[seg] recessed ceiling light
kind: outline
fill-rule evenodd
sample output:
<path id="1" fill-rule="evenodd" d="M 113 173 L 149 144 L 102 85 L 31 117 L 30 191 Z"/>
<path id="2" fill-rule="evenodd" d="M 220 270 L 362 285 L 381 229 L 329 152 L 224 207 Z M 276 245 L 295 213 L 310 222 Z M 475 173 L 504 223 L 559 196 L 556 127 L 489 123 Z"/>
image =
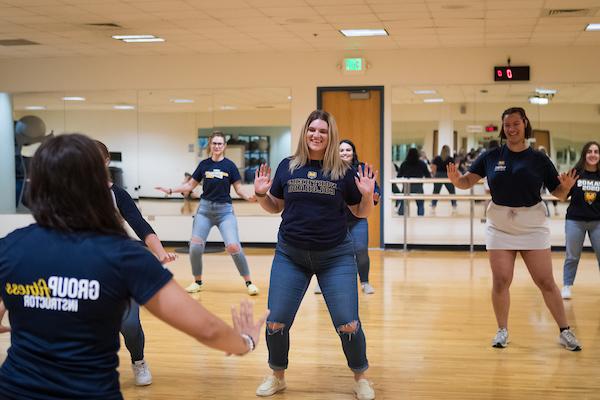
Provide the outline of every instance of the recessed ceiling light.
<path id="1" fill-rule="evenodd" d="M 557 90 L 553 89 L 537 88 L 536 87 L 535 91 L 537 94 L 546 95 L 553 95 L 557 93 Z"/>
<path id="2" fill-rule="evenodd" d="M 380 36 L 388 36 L 388 32 L 384 29 L 343 29 L 339 31 L 345 36 L 348 37 L 359 37 Z"/>
<path id="3" fill-rule="evenodd" d="M 153 38 L 141 39 L 124 39 L 121 41 L 128 43 L 144 43 L 161 42 L 165 42 L 165 39 L 157 37 Z"/>
<path id="4" fill-rule="evenodd" d="M 292 100 L 292 96 L 291 95 L 287 97 L 288 100 Z"/>
<path id="5" fill-rule="evenodd" d="M 28 110 L 46 110 L 46 106 L 26 106 L 25 109 Z"/>
<path id="6" fill-rule="evenodd" d="M 423 99 L 423 102 L 426 103 L 440 103 L 444 102 L 444 99 L 442 98 L 430 98 L 426 99 Z"/>
<path id="7" fill-rule="evenodd" d="M 119 40 L 132 39 L 149 39 L 157 37 L 153 35 L 113 35 L 112 38 L 115 39 Z"/>
<path id="8" fill-rule="evenodd" d="M 436 90 L 426 89 L 424 90 L 414 90 L 413 93 L 419 95 L 437 94 Z"/>
<path id="9" fill-rule="evenodd" d="M 224 105 L 219 108 L 222 110 L 234 110 L 238 108 L 236 106 L 228 105 Z"/>
<path id="10" fill-rule="evenodd" d="M 135 106 L 126 104 L 119 104 L 113 106 L 113 109 L 120 110 L 131 110 L 135 109 Z"/>
<path id="11" fill-rule="evenodd" d="M 587 31 L 600 31 L 600 23 L 591 23 L 587 25 L 585 29 Z"/>
<path id="12" fill-rule="evenodd" d="M 192 99 L 170 99 L 170 102 L 178 104 L 185 104 L 194 103 L 194 100 Z"/>
<path id="13" fill-rule="evenodd" d="M 74 96 L 67 96 L 62 98 L 63 101 L 85 101 L 86 99 L 84 97 Z"/>
<path id="14" fill-rule="evenodd" d="M 529 97 L 529 102 L 532 104 L 542 105 L 546 105 L 549 103 L 549 99 L 545 97 L 534 96 L 530 96 L 532 97 Z"/>

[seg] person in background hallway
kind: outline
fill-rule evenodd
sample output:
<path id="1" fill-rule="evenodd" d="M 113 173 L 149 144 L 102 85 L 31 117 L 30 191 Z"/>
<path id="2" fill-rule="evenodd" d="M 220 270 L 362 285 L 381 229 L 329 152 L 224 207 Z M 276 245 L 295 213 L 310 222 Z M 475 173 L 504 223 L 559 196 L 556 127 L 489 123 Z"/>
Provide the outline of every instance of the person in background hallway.
<path id="1" fill-rule="evenodd" d="M 574 168 L 579 178 L 569 193 L 570 197 L 570 203 L 567 211 L 565 224 L 566 254 L 563 270 L 563 286 L 561 294 L 563 299 L 570 299 L 580 257 L 586 233 L 587 232 L 600 269 L 600 176 L 599 164 L 600 156 L 600 144 L 596 141 L 590 141 L 583 146 L 580 158 Z"/>
<path id="2" fill-rule="evenodd" d="M 425 162 L 419 159 L 419 151 L 415 148 L 410 148 L 407 153 L 405 160 L 401 165 L 397 175 L 397 177 L 412 178 L 432 178 Z M 423 193 L 423 183 L 412 183 L 410 186 L 410 193 Z M 417 213 L 420 217 L 424 215 L 424 200 L 415 200 L 417 205 Z M 399 216 L 404 214 L 404 205 L 406 201 L 401 200 L 399 204 L 398 212 Z"/>
<path id="3" fill-rule="evenodd" d="M 161 263 L 165 264 L 176 259 L 176 255 L 165 250 L 159 238 L 151 227 L 142 216 L 131 196 L 121 187 L 109 181 L 108 183 L 117 209 L 121 217 L 126 221 L 136 234 L 139 239 L 143 241 Z M 139 315 L 139 304 L 132 298 L 123 318 L 120 331 L 124 338 L 125 344 L 130 354 L 133 373 L 136 385 L 144 386 L 152 384 L 152 376 L 148 364 L 144 358 L 145 337 Z M 110 161 L 110 153 L 105 144 L 96 140 L 95 143 L 103 158 L 107 171 Z"/>
<path id="4" fill-rule="evenodd" d="M 269 167 L 263 164 L 257 172 L 254 183 L 255 194 L 261 206 L 270 213 L 283 213 L 271 271 L 268 301 L 271 311 L 267 324 L 266 339 L 269 352 L 269 366 L 273 372 L 256 390 L 257 396 L 270 396 L 287 388 L 284 377 L 287 368 L 291 327 L 311 279 L 316 274 L 334 326 L 340 338 L 349 368 L 353 371 L 355 380 L 353 390 L 359 400 L 375 399 L 375 393 L 365 374 L 369 366 L 366 354 L 366 341 L 358 311 L 357 270 L 352 237 L 348 231 L 345 208 L 349 208 L 358 218 L 366 218 L 374 207 L 373 198 L 376 176 L 368 164 L 356 171 L 340 158 L 338 133 L 335 119 L 327 112 L 315 110 L 308 117 L 301 133 L 295 154 L 280 163 L 273 179 Z"/>
<path id="5" fill-rule="evenodd" d="M 362 291 L 366 294 L 373 294 L 375 291 L 373 287 L 369 282 L 370 259 L 368 253 L 368 245 L 369 241 L 368 232 L 368 218 L 358 218 L 351 212 L 349 208 L 346 208 L 346 214 L 349 231 L 352 237 L 354 246 L 359 277 Z M 365 163 L 359 162 L 354 143 L 347 139 L 345 139 L 340 142 L 339 150 L 341 159 L 345 162 L 349 163 L 355 171 L 358 171 L 359 167 L 364 168 Z M 380 197 L 380 191 L 379 186 L 375 182 L 374 199 L 374 204 L 377 205 Z M 320 294 L 321 290 L 317 282 L 314 291 L 316 294 Z"/>
<path id="6" fill-rule="evenodd" d="M 435 157 L 431 164 L 431 171 L 434 178 L 449 178 L 446 171 L 448 163 L 454 163 L 454 159 L 450 155 L 450 149 L 448 145 L 443 145 L 439 156 Z M 455 186 L 451 183 L 434 183 L 433 194 L 439 194 L 443 185 L 444 185 L 450 194 L 455 194 Z M 431 205 L 433 214 L 435 210 L 438 200 L 432 200 Z M 453 211 L 456 210 L 457 204 L 456 200 L 451 200 Z"/>
<path id="7" fill-rule="evenodd" d="M 14 231 L 0 241 L 0 297 L 8 311 L 11 329 L 11 344 L 0 370 L 0 396 L 4 399 L 86 399 L 121 400 L 118 367 L 119 333 L 122 317 L 132 298 L 161 320 L 195 338 L 203 344 L 230 354 L 244 355 L 254 349 L 268 311 L 255 323 L 251 304 L 243 301 L 239 311 L 232 311 L 233 329 L 188 295 L 173 279 L 173 275 L 145 248 L 127 236 L 117 212 L 107 183 L 109 178 L 102 157 L 93 140 L 78 134 L 65 134 L 46 141 L 37 150 L 32 160 L 28 198 L 31 211 L 36 223 Z"/>
<path id="8" fill-rule="evenodd" d="M 207 238 L 212 227 L 217 226 L 225 243 L 227 252 L 231 255 L 238 270 L 245 282 L 248 294 L 252 296 L 259 293 L 258 287 L 252 283 L 248 264 L 239 239 L 237 220 L 233 211 L 232 200 L 230 196 L 230 188 L 233 184 L 235 192 L 242 198 L 251 202 L 256 201 L 254 196 L 244 193 L 241 183 L 241 178 L 237 166 L 224 155 L 226 147 L 225 136 L 221 131 L 214 131 L 209 138 L 209 157 L 201 161 L 189 181 L 175 188 L 155 187 L 169 196 L 174 193 L 189 193 L 203 180 L 203 193 L 194 219 L 190 244 L 190 260 L 195 281 L 186 288 L 187 293 L 194 293 L 203 290 L 204 284 L 202 280 L 203 268 L 203 256 Z"/>
<path id="9" fill-rule="evenodd" d="M 568 323 L 560 293 L 553 276 L 550 248 L 550 232 L 545 207 L 541 200 L 540 191 L 544 184 L 554 196 L 565 199 L 577 178 L 574 172 L 559 175 L 548 157 L 530 147 L 527 140 L 532 134 L 532 128 L 523 108 L 514 107 L 506 110 L 501 115 L 502 127 L 499 137 L 507 143 L 499 148 L 487 151 L 477 158 L 465 175 L 460 174 L 453 163 L 448 164 L 448 177 L 459 189 L 469 189 L 484 176 L 488 178 L 492 199 L 487 211 L 486 244 L 493 277 L 492 302 L 498 326 L 497 332 L 492 341 L 492 347 L 503 348 L 508 345 L 508 332 L 507 328 L 510 300 L 509 288 L 513 277 L 516 255 L 520 253 L 534 281 L 542 293 L 545 303 L 560 328 L 559 343 L 569 350 L 578 351 L 581 347 Z"/>

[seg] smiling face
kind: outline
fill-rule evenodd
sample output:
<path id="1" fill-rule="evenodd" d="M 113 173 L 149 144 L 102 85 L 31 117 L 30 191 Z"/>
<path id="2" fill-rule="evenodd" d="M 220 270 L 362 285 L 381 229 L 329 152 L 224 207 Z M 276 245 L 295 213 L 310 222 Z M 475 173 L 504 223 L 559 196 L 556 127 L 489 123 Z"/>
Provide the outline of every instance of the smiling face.
<path id="1" fill-rule="evenodd" d="M 599 147 L 595 144 L 591 144 L 588 149 L 585 155 L 585 159 L 586 169 L 593 171 L 593 170 L 597 170 L 599 161 L 600 161 L 600 151 Z"/>
<path id="2" fill-rule="evenodd" d="M 503 130 L 506 137 L 507 143 L 510 145 L 520 145 L 524 143 L 525 139 L 525 132 L 526 122 L 523 118 L 519 113 L 512 113 L 507 115 L 503 119 Z"/>
<path id="3" fill-rule="evenodd" d="M 354 155 L 352 147 L 350 144 L 343 142 L 340 145 L 339 149 L 339 153 L 342 160 L 346 162 L 351 163 Z"/>
<path id="4" fill-rule="evenodd" d="M 310 123 L 305 136 L 306 141 L 309 152 L 310 158 L 314 160 L 323 160 L 329 141 L 329 127 L 327 122 L 319 119 L 315 119 Z"/>
<path id="5" fill-rule="evenodd" d="M 222 156 L 224 152 L 226 146 L 224 138 L 220 136 L 214 136 L 211 140 L 210 145 L 210 149 L 212 158 L 218 158 Z"/>

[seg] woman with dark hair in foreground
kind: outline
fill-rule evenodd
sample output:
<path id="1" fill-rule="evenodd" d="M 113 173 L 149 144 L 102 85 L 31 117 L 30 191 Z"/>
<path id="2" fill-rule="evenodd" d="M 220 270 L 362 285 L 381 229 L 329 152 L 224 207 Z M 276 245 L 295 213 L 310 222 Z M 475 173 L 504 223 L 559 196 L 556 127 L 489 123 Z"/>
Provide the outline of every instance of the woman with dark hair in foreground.
<path id="1" fill-rule="evenodd" d="M 232 310 L 233 329 L 193 299 L 172 279 L 172 274 L 147 250 L 127 237 L 116 212 L 107 182 L 108 178 L 101 154 L 92 140 L 81 134 L 59 136 L 42 144 L 32 159 L 29 204 L 36 223 L 13 232 L 0 241 L 0 295 L 8 310 L 11 327 L 11 344 L 5 361 L 0 369 L 0 392 L 4 398 L 53 399 L 81 398 L 122 399 L 119 386 L 118 355 L 121 320 L 130 298 L 170 325 L 194 337 L 204 344 L 231 354 L 245 354 L 254 349 L 266 314 L 254 323 L 251 303 L 242 302 L 239 311 Z"/>

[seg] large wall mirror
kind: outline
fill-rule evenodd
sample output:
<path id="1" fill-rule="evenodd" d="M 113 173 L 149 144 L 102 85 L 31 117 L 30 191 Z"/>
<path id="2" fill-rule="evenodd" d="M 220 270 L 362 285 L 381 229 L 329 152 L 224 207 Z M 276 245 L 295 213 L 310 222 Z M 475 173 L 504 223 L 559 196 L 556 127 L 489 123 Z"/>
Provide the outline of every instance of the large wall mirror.
<path id="1" fill-rule="evenodd" d="M 430 162 L 439 155 L 443 145 L 448 145 L 453 156 L 470 161 L 489 146 L 490 142 L 498 139 L 501 124 L 500 115 L 508 107 L 517 106 L 525 109 L 532 123 L 535 135 L 530 144 L 536 148 L 543 147 L 560 171 L 566 171 L 576 163 L 584 143 L 590 140 L 597 140 L 600 130 L 600 83 L 579 84 L 557 83 L 535 84 L 523 83 L 519 84 L 474 85 L 437 85 L 395 86 L 392 91 L 392 162 L 399 168 L 411 147 L 417 147 L 422 153 L 423 159 Z M 443 216 L 460 218 L 469 215 L 469 202 L 459 203 L 457 208 L 453 208 L 446 200 L 433 209 L 430 202 L 425 202 L 425 216 Z M 564 218 L 566 204 L 555 205 L 549 201 L 549 215 L 558 218 Z M 484 204 L 476 204 L 476 213 L 484 219 Z M 433 184 L 426 184 L 423 191 L 427 194 L 433 194 Z M 415 204 L 411 204 L 411 217 L 418 215 Z M 484 185 L 475 188 L 476 193 L 484 193 Z M 447 190 L 443 187 L 440 194 L 448 194 Z M 395 176 L 397 171 L 390 171 Z"/>
<path id="2" fill-rule="evenodd" d="M 145 215 L 181 215 L 184 211 L 182 197 L 174 196 L 168 199 L 153 188 L 158 185 L 176 186 L 184 180 L 184 174 L 193 172 L 200 160 L 207 157 L 207 138 L 213 130 L 223 131 L 227 136 L 226 156 L 234 161 L 239 168 L 244 184 L 251 184 L 257 166 L 263 161 L 275 166 L 291 152 L 290 113 L 291 94 L 289 88 L 241 88 L 237 89 L 202 89 L 113 91 L 25 93 L 13 94 L 14 119 L 37 124 L 37 128 L 44 130 L 43 135 L 80 132 L 105 143 L 111 152 L 110 170 L 114 181 L 125 188 L 134 199 L 139 199 L 139 205 Z M 27 161 L 39 146 L 38 142 L 19 146 L 16 159 L 17 179 L 22 184 L 27 173 Z M 262 215 L 262 211 L 254 204 L 243 205 L 243 213 Z M 20 206 L 17 212 L 27 212 L 27 208 Z M 196 200 L 190 207 L 195 210 Z M 198 187 L 196 197 L 201 193 Z"/>

